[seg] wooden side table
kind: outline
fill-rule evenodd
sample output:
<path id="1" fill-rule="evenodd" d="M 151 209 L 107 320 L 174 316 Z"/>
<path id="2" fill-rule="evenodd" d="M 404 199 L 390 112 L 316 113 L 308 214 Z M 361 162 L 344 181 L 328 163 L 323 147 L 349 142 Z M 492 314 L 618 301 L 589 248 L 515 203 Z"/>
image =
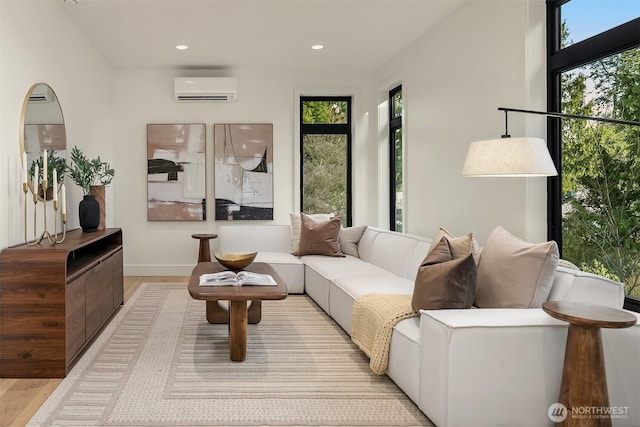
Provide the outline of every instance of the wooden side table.
<path id="1" fill-rule="evenodd" d="M 611 419 L 607 412 L 609 404 L 604 357 L 600 328 L 625 328 L 635 325 L 637 321 L 636 317 L 622 310 L 604 306 L 590 305 L 568 302 L 553 301 L 543 303 L 542 309 L 553 317 L 569 323 L 559 401 L 567 408 L 568 413 L 565 419 L 556 425 L 569 426 L 611 426 Z M 572 408 L 580 408 L 581 417 L 572 416 Z"/>
<path id="2" fill-rule="evenodd" d="M 203 262 L 211 262 L 211 253 L 209 241 L 218 237 L 218 234 L 192 234 L 192 238 L 200 240 L 199 244 L 198 263 Z"/>

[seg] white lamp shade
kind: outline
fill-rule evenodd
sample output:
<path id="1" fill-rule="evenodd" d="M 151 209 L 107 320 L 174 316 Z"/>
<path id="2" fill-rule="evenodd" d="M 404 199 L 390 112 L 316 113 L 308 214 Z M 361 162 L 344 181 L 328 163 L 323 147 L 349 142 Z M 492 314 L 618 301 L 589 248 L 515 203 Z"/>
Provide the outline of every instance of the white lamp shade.
<path id="1" fill-rule="evenodd" d="M 470 144 L 462 171 L 462 176 L 477 177 L 522 177 L 545 176 L 556 176 L 557 172 L 546 145 L 544 139 L 524 137 L 525 138 L 507 138 L 479 141 Z"/>

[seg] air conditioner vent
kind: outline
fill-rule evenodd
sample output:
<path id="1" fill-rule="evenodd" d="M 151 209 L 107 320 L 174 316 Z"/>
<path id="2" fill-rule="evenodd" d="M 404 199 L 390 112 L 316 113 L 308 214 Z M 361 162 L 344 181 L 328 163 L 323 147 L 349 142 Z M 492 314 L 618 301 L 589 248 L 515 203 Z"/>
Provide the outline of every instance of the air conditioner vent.
<path id="1" fill-rule="evenodd" d="M 224 102 L 229 101 L 229 95 L 178 95 L 177 98 L 178 101 L 213 101 L 211 102 L 219 101 Z"/>
<path id="2" fill-rule="evenodd" d="M 29 96 L 29 102 L 36 102 L 40 103 L 45 102 L 53 102 L 53 94 L 50 88 L 46 85 L 40 84 L 33 89 Z"/>

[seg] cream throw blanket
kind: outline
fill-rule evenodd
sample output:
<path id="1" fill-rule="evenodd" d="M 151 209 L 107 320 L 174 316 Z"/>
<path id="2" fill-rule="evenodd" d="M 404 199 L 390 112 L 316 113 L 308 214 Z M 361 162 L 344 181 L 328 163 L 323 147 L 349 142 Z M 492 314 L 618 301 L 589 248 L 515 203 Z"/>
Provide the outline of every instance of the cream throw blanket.
<path id="1" fill-rule="evenodd" d="M 399 321 L 412 317 L 416 317 L 420 314 L 413 310 L 411 303 L 412 295 L 388 294 L 366 294 L 357 298 L 354 304 L 352 314 L 352 327 L 351 336 L 352 340 L 370 359 L 370 367 L 374 373 L 381 375 L 386 372 L 388 362 L 389 350 L 393 328 Z"/>

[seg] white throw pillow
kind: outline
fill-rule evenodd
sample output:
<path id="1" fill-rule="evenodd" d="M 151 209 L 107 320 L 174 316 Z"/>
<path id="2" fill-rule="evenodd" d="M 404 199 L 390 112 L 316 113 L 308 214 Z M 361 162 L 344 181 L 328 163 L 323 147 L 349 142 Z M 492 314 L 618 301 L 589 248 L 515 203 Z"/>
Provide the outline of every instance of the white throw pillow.
<path id="1" fill-rule="evenodd" d="M 536 244 L 527 242 L 511 234 L 499 225 L 491 232 L 481 254 L 478 267 L 477 282 L 477 291 L 474 305 L 483 308 L 539 308 L 547 299 L 550 293 L 559 257 L 558 247 L 555 241 L 550 241 Z"/>
<path id="2" fill-rule="evenodd" d="M 367 226 L 358 226 L 356 227 L 348 227 L 340 229 L 339 240 L 340 248 L 343 253 L 357 257 L 359 256 L 357 245 L 361 238 Z"/>
<path id="3" fill-rule="evenodd" d="M 300 213 L 290 213 L 291 227 L 291 236 L 292 240 L 291 245 L 291 253 L 298 253 L 301 231 L 301 220 Z M 329 214 L 316 214 L 306 215 L 316 222 L 324 222 L 329 220 L 336 215 L 331 213 Z"/>

